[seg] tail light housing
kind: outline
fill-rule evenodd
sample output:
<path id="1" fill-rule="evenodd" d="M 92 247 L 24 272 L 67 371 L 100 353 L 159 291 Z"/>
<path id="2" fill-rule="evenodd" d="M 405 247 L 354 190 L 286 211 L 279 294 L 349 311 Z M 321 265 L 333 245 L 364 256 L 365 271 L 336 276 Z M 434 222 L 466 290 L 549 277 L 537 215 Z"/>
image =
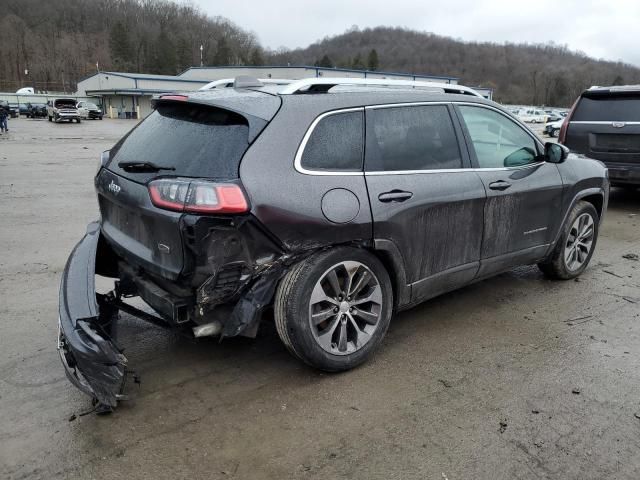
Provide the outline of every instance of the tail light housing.
<path id="1" fill-rule="evenodd" d="M 107 151 L 103 151 L 101 154 L 97 171 L 99 173 L 102 168 L 106 167 L 109 162 L 110 156 L 110 152 L 108 149 Z"/>
<path id="2" fill-rule="evenodd" d="M 558 143 L 565 144 L 567 130 L 573 114 L 580 99 L 580 97 L 578 97 L 572 106 L 568 114 L 565 118 L 561 126 L 558 136 Z"/>
<path id="3" fill-rule="evenodd" d="M 151 200 L 156 207 L 173 211 L 206 214 L 239 213 L 245 213 L 249 211 L 249 206 L 245 195 L 240 186 L 234 183 L 219 183 L 202 180 L 166 179 L 153 180 L 148 186 Z"/>

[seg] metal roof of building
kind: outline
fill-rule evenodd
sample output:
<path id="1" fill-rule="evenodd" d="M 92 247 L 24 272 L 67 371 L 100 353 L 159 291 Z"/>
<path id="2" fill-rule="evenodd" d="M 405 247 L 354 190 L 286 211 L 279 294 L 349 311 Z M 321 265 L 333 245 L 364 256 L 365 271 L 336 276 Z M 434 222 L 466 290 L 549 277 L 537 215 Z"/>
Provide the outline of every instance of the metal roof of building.
<path id="1" fill-rule="evenodd" d="M 447 79 L 448 80 L 458 80 L 458 77 L 443 75 L 419 74 L 404 72 L 394 72 L 375 70 L 369 70 L 355 69 L 326 67 L 303 65 L 250 66 L 244 65 L 240 66 L 228 65 L 226 66 L 214 66 L 190 67 L 177 75 L 180 77 L 191 70 L 208 70 L 231 69 L 306 69 L 326 71 L 347 72 L 351 73 L 385 75 L 393 75 L 420 78 Z"/>

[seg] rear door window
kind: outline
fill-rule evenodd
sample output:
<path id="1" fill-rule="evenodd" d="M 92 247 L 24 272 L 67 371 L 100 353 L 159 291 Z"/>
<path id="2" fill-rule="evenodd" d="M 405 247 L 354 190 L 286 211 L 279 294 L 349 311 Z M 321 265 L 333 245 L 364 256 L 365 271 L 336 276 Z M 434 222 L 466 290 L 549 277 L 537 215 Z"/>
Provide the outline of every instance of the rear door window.
<path id="1" fill-rule="evenodd" d="M 571 121 L 607 121 L 630 122 L 636 122 L 640 121 L 640 95 L 618 95 L 614 96 L 583 96 L 580 100 L 571 118 Z"/>
<path id="2" fill-rule="evenodd" d="M 367 111 L 366 171 L 370 172 L 375 171 L 401 171 L 455 169 L 462 168 L 462 160 L 458 142 L 450 115 L 446 105 L 425 105 L 419 106 L 376 108 Z"/>
<path id="3" fill-rule="evenodd" d="M 219 179 L 234 179 L 239 177 L 239 167 L 241 159 L 248 147 L 249 126 L 245 118 L 238 114 L 222 109 L 190 103 L 167 102 L 158 104 L 157 109 L 117 144 L 111 152 L 112 159 L 108 168 L 115 173 L 135 181 L 144 182 L 160 175 L 165 175 Z M 117 165 L 122 162 L 149 162 L 165 169 L 158 172 L 136 172 L 126 171 Z"/>
<path id="4" fill-rule="evenodd" d="M 352 111 L 328 115 L 321 119 L 316 125 L 308 139 L 301 157 L 301 166 L 307 170 L 330 171 L 341 171 L 350 172 L 362 170 L 364 141 L 363 111 Z"/>

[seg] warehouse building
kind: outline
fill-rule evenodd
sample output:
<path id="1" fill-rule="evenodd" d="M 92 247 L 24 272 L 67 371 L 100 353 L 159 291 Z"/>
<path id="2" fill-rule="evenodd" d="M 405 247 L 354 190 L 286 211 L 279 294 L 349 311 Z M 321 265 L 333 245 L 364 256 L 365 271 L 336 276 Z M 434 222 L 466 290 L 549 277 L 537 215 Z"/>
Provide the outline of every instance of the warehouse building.
<path id="1" fill-rule="evenodd" d="M 112 118 L 142 118 L 151 112 L 151 100 L 154 95 L 170 92 L 180 92 L 196 90 L 208 83 L 219 79 L 234 78 L 240 75 L 247 75 L 257 78 L 290 79 L 294 80 L 306 78 L 333 77 L 407 80 L 457 84 L 459 78 L 446 76 L 417 75 L 402 73 L 305 66 L 232 66 L 228 67 L 191 67 L 179 75 L 175 76 L 112 72 L 99 72 L 78 82 L 78 96 L 87 96 L 96 98 L 97 103 L 101 103 L 106 114 Z M 487 98 L 491 98 L 493 93 L 491 89 L 475 88 Z"/>

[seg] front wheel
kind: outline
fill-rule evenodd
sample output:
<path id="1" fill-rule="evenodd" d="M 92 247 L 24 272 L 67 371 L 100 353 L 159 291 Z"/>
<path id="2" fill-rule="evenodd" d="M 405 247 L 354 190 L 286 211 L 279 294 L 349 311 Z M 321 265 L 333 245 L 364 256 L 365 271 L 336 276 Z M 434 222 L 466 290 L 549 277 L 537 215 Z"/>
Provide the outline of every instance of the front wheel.
<path id="1" fill-rule="evenodd" d="M 548 260 L 538 265 L 542 272 L 550 278 L 566 280 L 579 276 L 587 267 L 594 252 L 599 230 L 599 216 L 595 208 L 591 203 L 584 201 L 579 201 L 572 209 L 564 226 L 557 244 Z"/>
<path id="2" fill-rule="evenodd" d="M 315 254 L 293 266 L 281 281 L 277 289 L 274 310 L 277 331 L 282 341 L 291 353 L 309 365 L 322 370 L 336 372 L 350 369 L 364 362 L 381 342 L 388 328 L 393 309 L 393 296 L 390 278 L 382 263 L 372 254 L 362 249 L 340 247 Z"/>

